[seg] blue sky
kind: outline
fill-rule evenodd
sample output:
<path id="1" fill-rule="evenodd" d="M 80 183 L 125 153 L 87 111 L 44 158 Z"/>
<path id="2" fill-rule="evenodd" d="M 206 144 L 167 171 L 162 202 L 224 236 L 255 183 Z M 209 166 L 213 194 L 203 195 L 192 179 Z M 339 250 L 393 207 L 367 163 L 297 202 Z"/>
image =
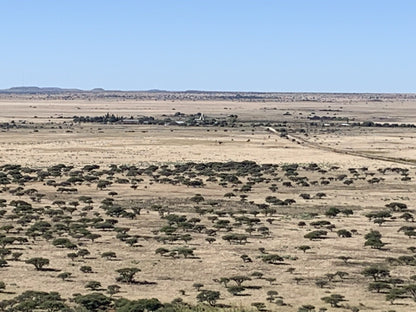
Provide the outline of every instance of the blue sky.
<path id="1" fill-rule="evenodd" d="M 68 87 L 87 89 L 99 87 L 107 89 L 138 90 L 156 89 L 173 90 L 285 91 L 342 92 L 416 92 L 416 1 L 394 0 L 285 0 L 157 0 L 137 1 L 18 0 L 0 0 L 0 88 L 26 85 Z"/>

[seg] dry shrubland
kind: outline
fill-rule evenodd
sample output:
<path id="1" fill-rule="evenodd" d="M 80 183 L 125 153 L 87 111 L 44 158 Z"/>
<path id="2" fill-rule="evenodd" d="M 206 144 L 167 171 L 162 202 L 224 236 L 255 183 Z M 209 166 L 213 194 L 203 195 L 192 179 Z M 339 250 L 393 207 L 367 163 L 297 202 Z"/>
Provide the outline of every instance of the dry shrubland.
<path id="1" fill-rule="evenodd" d="M 415 162 L 413 97 L 403 95 L 327 95 L 253 94 L 162 94 L 120 96 L 72 94 L 70 98 L 38 95 L 2 95 L 0 158 L 0 308 L 6 311 L 61 310 L 114 311 L 225 309 L 238 309 L 282 311 L 411 311 L 416 308 L 416 253 L 414 216 Z"/>

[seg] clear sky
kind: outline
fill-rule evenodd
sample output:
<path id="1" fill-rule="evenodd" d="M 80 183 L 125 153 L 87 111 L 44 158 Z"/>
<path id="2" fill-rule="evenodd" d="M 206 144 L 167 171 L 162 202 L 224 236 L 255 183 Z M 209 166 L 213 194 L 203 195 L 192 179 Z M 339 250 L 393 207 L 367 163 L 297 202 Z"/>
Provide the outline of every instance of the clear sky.
<path id="1" fill-rule="evenodd" d="M 171 90 L 281 91 L 348 92 L 416 92 L 416 0 L 169 0 L 95 0 L 17 0 L 0 0 L 0 89 L 15 86 L 50 86 L 89 89 L 100 87 L 107 89 L 138 90 L 158 89 Z"/>

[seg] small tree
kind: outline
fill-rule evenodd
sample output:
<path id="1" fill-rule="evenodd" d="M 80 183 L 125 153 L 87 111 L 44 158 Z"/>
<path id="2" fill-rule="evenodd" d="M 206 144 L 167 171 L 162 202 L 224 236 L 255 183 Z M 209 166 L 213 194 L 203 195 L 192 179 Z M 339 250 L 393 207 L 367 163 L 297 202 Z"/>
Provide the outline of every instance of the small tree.
<path id="1" fill-rule="evenodd" d="M 82 296 L 80 295 L 75 297 L 75 302 L 79 304 L 88 310 L 88 311 L 95 312 L 106 310 L 111 303 L 111 299 L 100 293 L 93 293 Z"/>
<path id="2" fill-rule="evenodd" d="M 321 300 L 323 300 L 325 302 L 330 304 L 332 308 L 333 307 L 339 307 L 339 305 L 338 305 L 341 301 L 345 301 L 344 298 L 346 298 L 342 295 L 338 294 L 331 294 L 330 296 L 322 297 Z"/>
<path id="3" fill-rule="evenodd" d="M 364 246 L 369 246 L 374 249 L 380 249 L 386 244 L 384 243 L 383 243 L 379 237 L 373 236 L 368 236 L 368 238 L 367 239 L 367 235 L 370 234 L 369 232 L 366 236 L 366 240 L 364 244 Z"/>
<path id="4" fill-rule="evenodd" d="M 79 251 L 78 249 L 77 255 L 83 258 L 84 260 L 84 257 L 90 255 L 90 252 L 86 249 L 80 249 Z"/>
<path id="5" fill-rule="evenodd" d="M 325 213 L 326 216 L 334 218 L 335 217 L 341 212 L 338 208 L 334 207 L 332 207 L 328 209 Z"/>
<path id="6" fill-rule="evenodd" d="M 205 200 L 204 198 L 201 194 L 197 194 L 195 195 L 191 198 L 189 199 L 192 201 L 198 204 L 199 203 Z"/>
<path id="7" fill-rule="evenodd" d="M 78 254 L 76 253 L 68 253 L 67 256 L 69 258 L 73 261 L 78 257 Z"/>
<path id="8" fill-rule="evenodd" d="M 106 188 L 112 184 L 112 182 L 107 180 L 100 180 L 99 182 L 98 180 L 97 187 L 98 189 L 102 190 Z"/>
<path id="9" fill-rule="evenodd" d="M 372 267 L 365 268 L 362 272 L 362 273 L 364 276 L 368 276 L 373 278 L 375 282 L 379 280 L 380 278 L 384 278 L 390 276 L 390 273 L 388 269 L 378 266 L 370 266 Z"/>
<path id="10" fill-rule="evenodd" d="M 57 277 L 62 279 L 64 281 L 71 277 L 72 273 L 68 272 L 64 272 L 59 274 L 58 275 Z"/>
<path id="11" fill-rule="evenodd" d="M 341 229 L 337 231 L 337 234 L 339 237 L 348 238 L 352 237 L 352 233 L 349 231 L 345 229 Z"/>
<path id="12" fill-rule="evenodd" d="M 317 230 L 308 233 L 304 235 L 304 238 L 307 238 L 311 240 L 322 239 L 327 235 L 327 231 L 321 230 Z"/>
<path id="13" fill-rule="evenodd" d="M 302 245 L 298 247 L 297 248 L 305 253 L 306 251 L 311 249 L 311 247 L 307 245 Z"/>
<path id="14" fill-rule="evenodd" d="M 91 290 L 95 291 L 101 288 L 102 286 L 100 282 L 96 281 L 89 281 L 85 286 L 85 288 L 87 288 Z"/>
<path id="15" fill-rule="evenodd" d="M 136 237 L 131 237 L 125 240 L 125 241 L 128 245 L 132 247 L 138 242 L 138 238 Z"/>
<path id="16" fill-rule="evenodd" d="M 320 288 L 322 288 L 327 285 L 328 285 L 328 281 L 323 279 L 317 279 L 319 280 L 315 281 L 315 285 L 316 285 Z"/>
<path id="17" fill-rule="evenodd" d="M 246 276 L 238 275 L 230 277 L 230 280 L 234 281 L 235 283 L 236 281 L 237 286 L 241 286 L 244 281 L 248 281 L 252 279 L 251 278 Z"/>
<path id="18" fill-rule="evenodd" d="M 106 258 L 108 260 L 112 260 L 110 259 L 116 258 L 116 253 L 114 252 L 105 252 L 101 254 L 101 255 L 102 258 Z"/>
<path id="19" fill-rule="evenodd" d="M 38 271 L 43 269 L 43 267 L 49 265 L 50 262 L 49 259 L 40 257 L 36 257 L 29 259 L 25 261 L 25 263 L 34 265 L 36 270 L 38 270 Z"/>
<path id="20" fill-rule="evenodd" d="M 416 302 L 416 284 L 408 284 L 410 285 L 406 285 L 404 288 L 407 293 L 411 295 L 412 299 Z"/>
<path id="21" fill-rule="evenodd" d="M 255 307 L 258 311 L 264 311 L 266 308 L 265 304 L 262 302 L 254 302 L 250 304 L 252 305 L 251 306 Z"/>
<path id="22" fill-rule="evenodd" d="M 93 272 L 91 266 L 81 266 L 80 269 L 81 272 L 86 273 L 91 273 Z"/>
<path id="23" fill-rule="evenodd" d="M 305 305 L 301 305 L 303 306 L 299 307 L 298 312 L 314 312 L 315 310 L 315 306 L 307 304 Z"/>
<path id="24" fill-rule="evenodd" d="M 379 225 L 380 226 L 387 221 L 383 218 L 377 218 L 373 220 L 374 223 Z"/>
<path id="25" fill-rule="evenodd" d="M 191 248 L 184 247 L 181 247 L 177 248 L 173 251 L 176 251 L 178 255 L 181 255 L 185 257 L 183 258 L 189 258 L 187 257 L 195 255 L 193 253 L 194 250 Z"/>
<path id="26" fill-rule="evenodd" d="M 122 282 L 130 284 L 134 282 L 134 276 L 136 273 L 141 271 L 140 269 L 136 268 L 132 267 L 134 268 L 124 268 L 116 270 L 117 273 L 119 273 L 119 278 L 118 276 L 116 280 Z"/>
<path id="27" fill-rule="evenodd" d="M 167 255 L 165 254 L 169 253 L 169 249 L 161 247 L 159 249 L 158 247 L 155 251 L 155 254 L 160 254 L 162 256 Z"/>
<path id="28" fill-rule="evenodd" d="M 230 279 L 226 277 L 223 277 L 218 280 L 219 283 L 225 285 L 223 286 L 227 288 L 229 286 L 227 285 L 230 281 Z"/>
<path id="29" fill-rule="evenodd" d="M 13 252 L 12 255 L 13 260 L 15 261 L 19 261 L 19 258 L 24 254 L 21 252 Z"/>
<path id="30" fill-rule="evenodd" d="M 391 304 L 394 304 L 394 301 L 399 298 L 403 296 L 406 292 L 406 290 L 401 288 L 392 288 L 386 296 L 386 300 L 389 301 L 390 301 Z"/>
<path id="31" fill-rule="evenodd" d="M 202 290 L 197 296 L 197 300 L 200 302 L 207 302 L 209 305 L 214 306 L 216 302 L 220 297 L 220 292 L 216 291 L 208 290 Z"/>
<path id="32" fill-rule="evenodd" d="M 382 282 L 380 281 L 378 282 L 373 282 L 369 284 L 368 289 L 370 291 L 376 291 L 378 293 L 383 290 L 387 290 L 391 289 L 391 285 L 386 282 Z"/>
<path id="33" fill-rule="evenodd" d="M 0 259 L 0 268 L 5 267 L 6 267 L 8 263 L 7 262 L 6 260 L 2 259 Z"/>
<path id="34" fill-rule="evenodd" d="M 278 297 L 278 292 L 274 290 L 269 290 L 267 293 L 267 297 L 268 295 L 267 299 L 270 303 L 271 302 L 276 298 L 277 295 Z"/>
<path id="35" fill-rule="evenodd" d="M 281 264 L 284 260 L 284 258 L 278 255 L 274 254 L 265 254 L 260 256 L 263 262 L 270 264 Z"/>
<path id="36" fill-rule="evenodd" d="M 228 292 L 229 292 L 234 296 L 236 296 L 241 295 L 239 294 L 245 290 L 245 287 L 241 286 L 233 286 L 235 285 L 231 286 L 227 288 Z"/>
<path id="37" fill-rule="evenodd" d="M 296 268 L 292 267 L 290 267 L 285 271 L 288 272 L 291 274 L 293 274 L 295 272 Z"/>
<path id="38" fill-rule="evenodd" d="M 254 272 L 250 274 L 253 278 L 259 279 L 262 279 L 264 275 L 264 273 L 257 271 Z"/>
<path id="39" fill-rule="evenodd" d="M 248 255 L 244 254 L 240 257 L 243 261 L 243 262 L 247 263 L 251 263 L 252 261 L 252 260 Z"/>
<path id="40" fill-rule="evenodd" d="M 110 294 L 110 298 L 111 297 L 115 294 L 119 293 L 120 289 L 120 286 L 116 285 L 109 285 L 107 288 L 107 293 Z"/>
<path id="41" fill-rule="evenodd" d="M 205 240 L 210 244 L 211 244 L 216 241 L 216 239 L 212 237 L 207 237 Z"/>
<path id="42" fill-rule="evenodd" d="M 10 249 L 4 248 L 0 248 L 0 259 L 4 260 L 4 258 L 12 253 Z"/>
<path id="43" fill-rule="evenodd" d="M 264 279 L 270 283 L 270 285 L 274 284 L 272 283 L 276 281 L 276 278 L 273 278 L 269 277 Z"/>
<path id="44" fill-rule="evenodd" d="M 86 238 L 91 240 L 93 242 L 97 239 L 101 237 L 101 235 L 100 234 L 91 233 L 90 235 L 89 233 L 86 237 Z"/>

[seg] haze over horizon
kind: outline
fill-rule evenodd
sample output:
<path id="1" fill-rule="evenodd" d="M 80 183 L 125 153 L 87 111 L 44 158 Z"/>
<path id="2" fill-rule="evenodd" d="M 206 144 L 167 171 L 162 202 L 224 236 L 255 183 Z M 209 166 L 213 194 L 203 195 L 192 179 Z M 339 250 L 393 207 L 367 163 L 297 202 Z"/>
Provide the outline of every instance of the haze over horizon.
<path id="1" fill-rule="evenodd" d="M 317 0 L 273 1 L 269 0 L 251 1 L 245 0 L 213 1 L 167 0 L 143 1 L 61 1 L 43 0 L 35 1 L 2 2 L 3 15 L 0 24 L 4 45 L 0 52 L 0 89 L 22 86 L 73 88 L 88 90 L 99 88 L 110 90 L 150 90 L 154 89 L 174 91 L 196 90 L 207 91 L 312 92 L 379 93 L 415 93 L 416 88 L 414 84 L 416 41 L 414 37 L 416 3 L 410 0 L 388 1 L 341 1 Z"/>

